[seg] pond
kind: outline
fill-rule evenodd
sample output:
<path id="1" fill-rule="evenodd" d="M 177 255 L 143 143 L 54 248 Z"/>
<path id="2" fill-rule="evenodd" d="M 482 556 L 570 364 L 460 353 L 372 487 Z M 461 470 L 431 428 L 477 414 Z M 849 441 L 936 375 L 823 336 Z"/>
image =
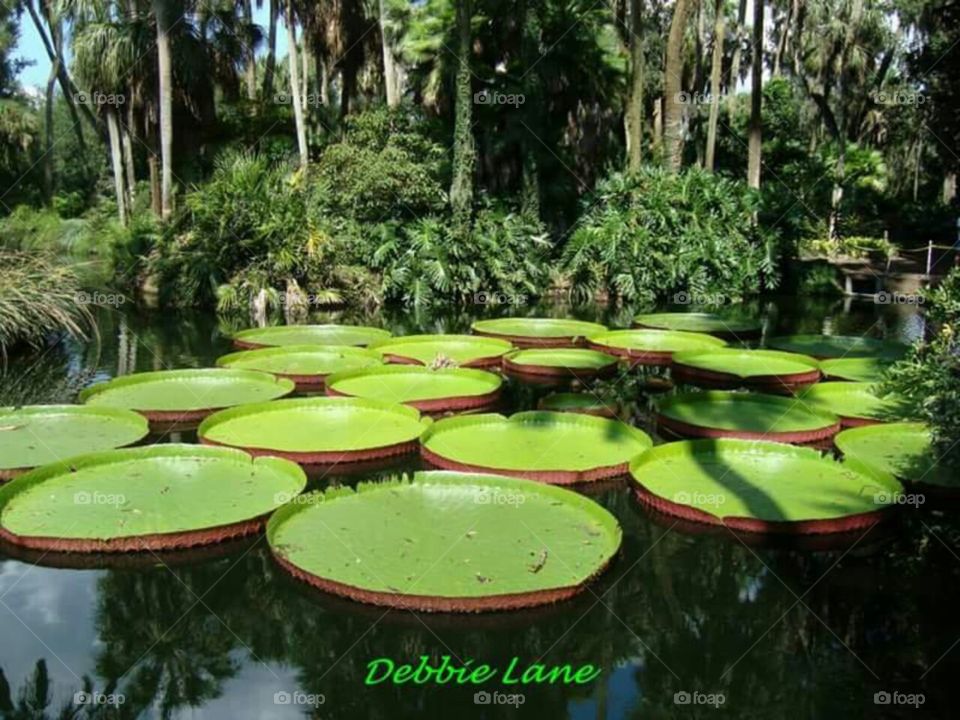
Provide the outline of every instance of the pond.
<path id="1" fill-rule="evenodd" d="M 880 717 L 888 710 L 942 718 L 954 704 L 952 680 L 960 667 L 960 558 L 956 553 L 960 524 L 932 511 L 906 512 L 890 527 L 873 529 L 842 548 L 792 549 L 753 545 L 730 533 L 701 534 L 645 512 L 624 484 L 605 484 L 588 492 L 623 525 L 623 548 L 610 569 L 587 591 L 570 601 L 536 610 L 465 616 L 386 610 L 325 596 L 294 581 L 275 564 L 262 537 L 201 552 L 115 560 L 107 567 L 82 568 L 78 559 L 0 550 L 0 697 L 32 692 L 37 662 L 43 661 L 50 680 L 48 713 L 54 715 L 82 689 L 123 694 L 122 717 L 283 718 L 433 717 L 648 718 L 687 716 L 757 718 Z M 0 405 L 73 401 L 78 390 L 96 381 L 137 371 L 210 366 L 232 346 L 212 315 L 147 311 L 127 305 L 100 311 L 100 338 L 11 360 L 0 382 Z M 836 333 L 911 341 L 923 328 L 914 307 L 773 297 L 743 310 L 764 321 L 765 334 Z M 366 683 L 373 662 L 419 665 L 424 655 L 430 665 L 491 666 L 518 676 L 528 666 L 594 666 L 600 674 L 587 683 L 467 684 Z M 471 313 L 404 312 L 323 314 L 320 320 L 380 325 L 398 334 L 468 331 L 471 320 L 510 310 L 478 306 Z M 626 406 L 638 426 L 651 429 L 650 398 L 643 381 L 622 376 L 604 382 L 603 391 Z M 528 312 L 628 326 L 631 314 L 548 306 Z M 508 383 L 509 410 L 531 409 L 547 391 Z M 311 483 L 355 482 L 416 468 L 409 461 L 373 476 L 314 479 Z"/>

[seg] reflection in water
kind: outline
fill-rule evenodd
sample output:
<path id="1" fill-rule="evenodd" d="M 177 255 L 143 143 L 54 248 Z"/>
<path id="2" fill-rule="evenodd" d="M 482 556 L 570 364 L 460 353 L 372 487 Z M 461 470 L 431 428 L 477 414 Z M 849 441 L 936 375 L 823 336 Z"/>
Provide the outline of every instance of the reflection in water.
<path id="1" fill-rule="evenodd" d="M 67 559 L 0 555 L 0 718 L 83 717 L 181 717 L 198 708 L 197 717 L 316 717 L 333 718 L 470 717 L 613 718 L 708 717 L 767 718 L 878 717 L 875 691 L 925 692 L 924 717 L 945 717 L 960 652 L 948 652 L 960 633 L 954 608 L 960 599 L 960 526 L 942 516 L 913 514 L 886 531 L 877 528 L 832 548 L 785 549 L 756 545 L 727 531 L 691 535 L 678 521 L 646 514 L 624 484 L 612 484 L 589 493 L 618 517 L 624 529 L 624 549 L 608 573 L 580 597 L 558 606 L 502 615 L 458 616 L 389 611 L 327 597 L 294 582 L 275 564 L 262 538 L 209 556 L 156 556 L 91 572 L 33 566 L 73 567 Z M 54 349 L 42 358 L 14 358 L 0 386 L 0 403 L 70 401 L 77 388 L 93 380 L 135 371 L 207 365 L 231 347 L 217 322 L 209 317 L 109 313 L 101 319 L 102 342 Z M 594 664 L 604 668 L 599 680 L 585 687 L 550 685 L 505 688 L 492 682 L 485 689 L 525 693 L 523 707 L 474 705 L 474 688 L 382 684 L 365 688 L 367 663 L 379 657 L 416 664 L 422 655 L 505 668 L 514 656 L 523 664 Z M 763 306 L 767 333 L 836 332 L 908 337 L 920 327 L 897 306 L 833 306 L 793 300 Z M 624 417 L 650 432 L 651 396 L 645 389 L 655 372 L 609 379 L 594 390 L 619 404 Z M 470 315 L 398 313 L 385 321 L 397 333 L 466 331 Z M 532 409 L 546 391 L 510 383 L 506 391 L 509 408 Z M 724 693 L 722 707 L 678 707 L 675 692 Z M 122 706 L 76 706 L 74 692 L 123 693 Z M 359 476 L 314 478 L 311 487 L 371 479 L 417 466 L 409 464 Z M 38 627 L 36 587 L 60 593 L 61 601 L 50 603 L 49 625 Z M 275 704 L 276 689 L 325 700 L 316 706 Z M 377 318 L 346 315 L 322 319 L 375 323 Z M 626 325 L 633 312 L 621 311 L 610 323 Z"/>

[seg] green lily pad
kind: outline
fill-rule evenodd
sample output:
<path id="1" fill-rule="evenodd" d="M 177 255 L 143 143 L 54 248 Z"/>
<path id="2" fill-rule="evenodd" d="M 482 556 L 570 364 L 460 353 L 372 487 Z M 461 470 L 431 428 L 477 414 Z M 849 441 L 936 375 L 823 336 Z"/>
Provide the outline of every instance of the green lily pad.
<path id="1" fill-rule="evenodd" d="M 955 489 L 960 488 L 960 478 L 957 473 L 944 465 L 938 464 L 938 456 L 932 445 L 932 437 L 929 429 L 924 423 L 891 423 L 871 425 L 847 429 L 838 434 L 834 440 L 837 447 L 846 457 L 853 458 L 880 471 L 894 475 L 902 480 L 948 487 Z"/>
<path id="2" fill-rule="evenodd" d="M 342 460 L 375 458 L 412 450 L 424 427 L 417 410 L 400 405 L 374 400 L 350 398 L 312 397 L 281 400 L 238 407 L 216 413 L 207 418 L 198 428 L 198 436 L 202 442 L 236 447 L 258 453 L 282 454 L 305 463 L 336 462 Z"/>
<path id="3" fill-rule="evenodd" d="M 607 327 L 595 323 L 570 319 L 542 318 L 499 318 L 473 322 L 471 329 L 475 334 L 502 338 L 521 347 L 538 345 L 557 346 L 580 344 L 586 338 L 606 331 Z"/>
<path id="4" fill-rule="evenodd" d="M 708 350 L 726 346 L 726 341 L 708 334 L 689 332 L 647 329 L 640 328 L 605 332 L 588 338 L 588 343 L 591 348 L 633 360 L 637 364 L 669 364 L 673 353 L 688 351 Z"/>
<path id="5" fill-rule="evenodd" d="M 572 392 L 551 394 L 539 401 L 539 409 L 548 411 L 569 412 L 576 412 L 607 417 L 616 417 L 617 409 L 615 404 L 606 403 L 595 395 L 588 392 L 576 393 Z"/>
<path id="6" fill-rule="evenodd" d="M 373 327 L 329 324 L 322 325 L 288 325 L 246 329 L 232 335 L 235 346 L 250 348 L 275 346 L 325 345 L 365 346 L 388 338 L 392 335 L 386 330 Z"/>
<path id="7" fill-rule="evenodd" d="M 177 413 L 217 409 L 278 398 L 288 394 L 294 389 L 294 383 L 260 371 L 217 368 L 213 369 L 186 369 L 138 373 L 117 377 L 109 381 L 91 386 L 80 393 L 79 399 L 88 405 L 124 408 L 138 411 L 149 416 L 150 412 Z"/>
<path id="8" fill-rule="evenodd" d="M 709 391 L 674 395 L 661 401 L 658 408 L 658 421 L 677 434 L 691 434 L 703 432 L 703 436 L 721 437 L 744 436 L 805 442 L 817 440 L 833 435 L 838 428 L 839 418 L 832 413 L 808 407 L 792 398 L 756 393 Z"/>
<path id="9" fill-rule="evenodd" d="M 824 376 L 830 379 L 860 382 L 876 383 L 880 382 L 886 369 L 890 367 L 891 361 L 870 357 L 852 357 L 850 358 L 835 358 L 821 361 L 820 366 Z"/>
<path id="10" fill-rule="evenodd" d="M 618 357 L 593 350 L 578 348 L 542 348 L 521 350 L 512 353 L 504 357 L 504 369 L 509 370 L 534 373 L 542 370 L 554 375 L 556 371 L 566 371 L 575 377 L 579 374 L 592 375 L 614 370 L 618 362 Z"/>
<path id="11" fill-rule="evenodd" d="M 333 346 L 303 345 L 296 346 L 273 347 L 232 353 L 218 358 L 216 366 L 242 369 L 257 370 L 300 381 L 313 380 L 315 384 L 322 384 L 323 378 L 332 373 L 382 365 L 385 359 L 377 352 L 357 347 L 343 346 Z"/>
<path id="12" fill-rule="evenodd" d="M 257 521 L 305 489 L 306 477 L 298 466 L 277 458 L 254 459 L 238 450 L 187 445 L 165 444 L 87 454 L 38 468 L 0 488 L 0 529 L 8 540 L 29 546 L 84 551 L 130 550 L 195 544 L 231 537 L 230 531 L 215 539 L 216 530 Z"/>
<path id="13" fill-rule="evenodd" d="M 438 411 L 488 406 L 497 400 L 503 380 L 498 374 L 467 368 L 439 368 L 435 370 L 415 365 L 385 365 L 381 367 L 333 374 L 327 378 L 327 394 L 360 397 L 397 403 L 405 403 L 426 411 Z"/>
<path id="14" fill-rule="evenodd" d="M 900 359 L 908 348 L 903 344 L 866 337 L 821 335 L 790 335 L 770 338 L 767 343 L 770 347 L 785 351 L 806 354 L 816 358 L 863 357 L 874 357 L 890 361 Z"/>
<path id="15" fill-rule="evenodd" d="M 574 594 L 606 567 L 620 547 L 622 532 L 615 518 L 596 503 L 572 491 L 508 477 L 447 472 L 422 472 L 409 479 L 359 484 L 356 491 L 347 487 L 309 494 L 279 510 L 268 523 L 267 539 L 277 559 L 300 578 L 333 593 L 376 604 L 422 610 L 467 611 L 511 609 L 561 600 Z"/>
<path id="16" fill-rule="evenodd" d="M 882 397 L 877 394 L 873 384 L 852 382 L 828 382 L 812 386 L 801 392 L 798 396 L 802 401 L 812 407 L 833 413 L 845 419 L 874 421 L 879 422 L 904 419 L 905 407 L 902 400 L 893 396 Z"/>
<path id="17" fill-rule="evenodd" d="M 696 384 L 698 379 L 704 382 L 739 381 L 749 385 L 755 381 L 776 388 L 779 384 L 784 388 L 795 387 L 794 383 L 809 384 L 816 382 L 820 377 L 820 370 L 817 361 L 810 357 L 781 351 L 722 348 L 716 350 L 675 353 L 673 357 L 674 378 Z"/>
<path id="18" fill-rule="evenodd" d="M 662 511 L 705 522 L 719 522 L 746 530 L 820 532 L 845 531 L 877 522 L 876 513 L 893 507 L 902 487 L 891 475 L 873 470 L 855 461 L 838 462 L 811 449 L 770 442 L 721 439 L 676 442 L 656 447 L 633 460 L 630 469 L 642 499 Z M 802 523 L 807 527 L 790 527 Z"/>
<path id="19" fill-rule="evenodd" d="M 695 332 L 728 337 L 745 336 L 759 334 L 762 326 L 759 321 L 749 320 L 738 318 L 726 318 L 712 313 L 696 312 L 665 312 L 661 313 L 640 314 L 634 318 L 635 325 L 639 327 L 666 330 Z"/>
<path id="20" fill-rule="evenodd" d="M 501 356 L 515 348 L 512 344 L 504 340 L 472 335 L 434 335 L 425 334 L 399 337 L 372 344 L 370 347 L 389 357 L 412 363 L 430 366 L 435 363 L 450 361 L 458 366 L 471 367 L 483 367 L 499 365 Z"/>
<path id="21" fill-rule="evenodd" d="M 136 443 L 148 434 L 149 428 L 145 418 L 130 410 L 72 405 L 40 405 L 15 408 L 0 408 L 0 476 L 69 458 L 76 455 L 117 448 Z"/>
<path id="22" fill-rule="evenodd" d="M 518 413 L 508 418 L 498 414 L 486 414 L 456 417 L 442 420 L 429 427 L 421 437 L 421 453 L 433 464 L 449 469 L 496 472 L 561 484 L 594 480 L 622 475 L 630 458 L 651 446 L 652 442 L 648 435 L 639 429 L 618 421 L 572 413 L 535 411 Z"/>

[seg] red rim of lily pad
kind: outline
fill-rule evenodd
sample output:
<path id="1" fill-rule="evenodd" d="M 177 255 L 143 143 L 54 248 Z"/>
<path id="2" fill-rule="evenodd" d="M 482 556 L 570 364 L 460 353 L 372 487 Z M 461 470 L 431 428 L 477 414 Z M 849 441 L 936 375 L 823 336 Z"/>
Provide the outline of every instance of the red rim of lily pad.
<path id="1" fill-rule="evenodd" d="M 552 348 L 583 347 L 587 346 L 587 336 L 606 331 L 604 326 L 592 322 L 560 318 L 500 318 L 473 322 L 471 332 L 476 335 L 501 339 L 511 343 L 518 348 Z M 528 324 L 532 330 L 528 335 L 506 328 L 513 324 Z M 555 327 L 554 333 L 537 334 L 536 328 Z"/>
<path id="2" fill-rule="evenodd" d="M 511 353 L 502 357 L 503 370 L 506 375 L 528 382 L 538 382 L 553 383 L 559 381 L 575 380 L 588 381 L 612 376 L 616 373 L 619 359 L 615 356 L 599 351 L 582 348 L 532 348 Z M 533 362 L 520 362 L 524 359 L 533 358 L 540 352 L 570 353 L 571 363 L 567 365 L 557 365 Z M 578 356 L 584 356 L 596 359 L 605 359 L 605 364 L 595 367 L 585 366 L 579 367 L 574 364 Z"/>
<path id="3" fill-rule="evenodd" d="M 321 333 L 328 331 L 334 337 L 318 339 L 316 343 L 302 341 L 288 344 L 305 344 L 358 346 L 362 347 L 390 337 L 389 331 L 374 327 L 331 324 L 323 325 L 279 325 L 260 328 L 249 328 L 235 333 L 232 337 L 232 341 L 235 347 L 242 350 L 249 350 L 270 347 L 282 347 L 285 343 L 270 342 L 270 335 L 278 336 L 295 331 L 306 331 L 315 330 Z M 336 335 L 339 331 L 346 335 L 353 333 L 356 337 L 348 339 L 344 342 L 336 342 Z"/>
<path id="4" fill-rule="evenodd" d="M 741 387 L 756 391 L 790 395 L 819 381 L 823 376 L 817 362 L 813 358 L 786 352 L 762 350 L 747 350 L 725 349 L 719 352 L 734 354 L 744 353 L 753 356 L 764 356 L 791 360 L 798 364 L 807 366 L 806 370 L 778 374 L 774 373 L 761 375 L 742 375 L 696 365 L 698 356 L 710 355 L 712 351 L 681 353 L 674 354 L 671 366 L 671 375 L 675 381 L 683 383 L 719 389 L 731 389 Z"/>
<path id="5" fill-rule="evenodd" d="M 406 346 L 412 348 L 434 345 L 441 346 L 445 343 L 482 343 L 487 346 L 488 353 L 455 365 L 459 367 L 477 369 L 500 369 L 503 355 L 515 349 L 511 343 L 498 337 L 479 334 L 467 335 L 420 334 L 418 335 L 399 336 L 371 344 L 368 348 L 381 352 L 387 361 L 394 364 L 428 366 L 430 365 L 412 354 L 403 354 L 402 349 Z"/>
<path id="6" fill-rule="evenodd" d="M 243 362 L 251 363 L 250 369 L 267 372 L 277 377 L 287 379 L 295 383 L 295 387 L 298 392 L 322 392 L 325 386 L 325 379 L 336 371 L 312 373 L 293 373 L 269 369 L 268 365 L 254 367 L 252 362 L 259 358 L 267 360 L 274 358 L 282 358 L 286 355 L 308 355 L 312 353 L 334 355 L 352 356 L 369 362 L 366 366 L 373 366 L 384 363 L 385 359 L 380 353 L 365 348 L 354 346 L 326 346 L 314 345 L 288 346 L 270 346 L 226 354 L 218 358 L 216 362 L 217 367 L 232 367 Z"/>
<path id="7" fill-rule="evenodd" d="M 593 336 L 587 339 L 587 345 L 591 349 L 619 357 L 629 362 L 631 366 L 669 366 L 676 350 L 665 350 L 618 345 L 611 342 L 614 338 L 635 333 L 640 333 L 656 338 L 668 339 L 675 336 L 679 341 L 696 341 L 712 347 L 726 347 L 728 343 L 724 339 L 704 333 L 667 330 L 641 327 L 631 330 L 615 330 Z"/>

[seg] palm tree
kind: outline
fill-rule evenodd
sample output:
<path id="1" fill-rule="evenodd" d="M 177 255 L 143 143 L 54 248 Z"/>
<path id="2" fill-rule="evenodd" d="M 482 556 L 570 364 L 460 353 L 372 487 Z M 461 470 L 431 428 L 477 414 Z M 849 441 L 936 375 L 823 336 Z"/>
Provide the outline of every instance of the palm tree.
<path id="1" fill-rule="evenodd" d="M 269 7 L 268 11 L 269 15 L 267 42 L 267 56 L 265 61 L 263 77 L 263 96 L 266 102 L 272 101 L 273 93 L 273 86 L 276 62 L 277 17 L 278 13 L 277 0 L 269 0 Z M 258 7 L 262 7 L 263 0 L 257 0 Z"/>
<path id="2" fill-rule="evenodd" d="M 378 17 L 382 48 L 385 96 L 388 107 L 395 107 L 400 104 L 399 71 L 394 53 L 394 39 L 389 17 L 388 0 L 378 0 Z"/>
<path id="3" fill-rule="evenodd" d="M 748 185 L 752 188 L 760 188 L 762 136 L 762 103 L 763 81 L 762 77 L 763 49 L 764 0 L 754 0 L 752 69 L 751 67 L 751 109 L 748 142 L 748 168 L 747 173 Z"/>
<path id="4" fill-rule="evenodd" d="M 714 168 L 716 139 L 719 117 L 719 106 L 721 91 L 722 71 L 724 51 L 725 21 L 725 15 L 724 0 L 715 0 L 715 17 L 710 87 L 711 92 L 707 139 L 704 166 L 706 170 L 712 172 Z"/>
<path id="5" fill-rule="evenodd" d="M 676 0 L 667 44 L 664 77 L 665 110 L 664 119 L 665 167 L 672 172 L 678 172 L 682 162 L 682 115 L 683 111 L 682 92 L 682 81 L 683 63 L 682 54 L 684 38 L 689 12 L 691 8 L 691 0 Z"/>
<path id="6" fill-rule="evenodd" d="M 728 105 L 729 120 L 732 124 L 735 109 L 733 99 L 736 95 L 736 91 L 740 78 L 742 49 L 743 31 L 746 20 L 746 13 L 747 5 L 746 0 L 739 0 L 737 16 L 736 22 L 733 29 L 733 39 L 734 45 L 731 58 L 730 75 L 727 83 L 731 101 Z"/>
<path id="7" fill-rule="evenodd" d="M 296 33 L 296 18 L 293 0 L 285 0 L 285 23 L 287 28 L 289 73 L 290 79 L 291 102 L 293 106 L 300 162 L 301 167 L 305 169 L 309 161 L 304 110 L 301 94 L 300 74 Z"/>
<path id="8" fill-rule="evenodd" d="M 644 52 L 643 40 L 643 5 L 642 0 L 630 0 L 630 22 L 629 43 L 631 76 L 625 116 L 628 169 L 633 172 L 639 171 L 641 164 L 643 121 Z"/>
<path id="9" fill-rule="evenodd" d="M 183 10 L 176 4 L 176 0 L 151 0 L 156 22 L 158 69 L 158 85 L 161 164 L 161 217 L 167 219 L 172 213 L 173 173 L 172 169 L 173 157 L 173 60 L 171 46 L 171 31 L 178 20 L 178 16 Z"/>
<path id="10" fill-rule="evenodd" d="M 458 65 L 456 79 L 455 118 L 453 158 L 453 176 L 450 195 L 456 230 L 465 235 L 469 228 L 471 220 L 474 190 L 473 186 L 476 161 L 476 151 L 472 125 L 472 105 L 473 101 L 470 70 L 472 9 L 470 0 L 457 0 L 456 5 L 456 21 L 458 32 Z"/>

